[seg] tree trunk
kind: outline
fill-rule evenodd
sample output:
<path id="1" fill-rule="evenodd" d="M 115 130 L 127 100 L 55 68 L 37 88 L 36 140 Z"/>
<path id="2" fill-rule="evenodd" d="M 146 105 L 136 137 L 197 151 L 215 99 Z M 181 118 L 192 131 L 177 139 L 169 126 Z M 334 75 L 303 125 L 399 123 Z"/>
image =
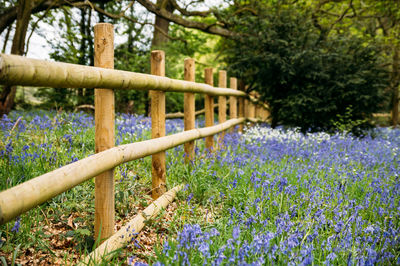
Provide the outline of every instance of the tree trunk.
<path id="1" fill-rule="evenodd" d="M 163 45 L 163 44 L 167 43 L 169 39 L 168 39 L 167 35 L 169 30 L 169 25 L 170 21 L 163 18 L 157 15 L 156 16 L 155 21 L 155 25 L 153 34 L 152 45 L 151 44 L 152 50 Z M 170 12 L 174 12 L 174 8 L 173 6 L 170 2 L 169 0 L 157 0 L 157 7 L 161 9 L 165 9 Z M 145 102 L 147 103 L 145 107 L 148 113 L 148 116 L 151 116 L 151 104 L 149 92 L 146 92 L 146 96 L 148 100 Z"/>
<path id="2" fill-rule="evenodd" d="M 392 96 L 392 125 L 393 127 L 397 127 L 399 118 L 399 85 L 400 71 L 399 52 L 397 48 L 397 46 L 394 50 L 392 68 L 391 82 Z"/>
<path id="3" fill-rule="evenodd" d="M 25 41 L 26 35 L 30 19 L 33 1 L 29 0 L 19 0 L 18 5 L 17 21 L 11 50 L 11 54 L 24 55 Z M 17 87 L 15 86 L 4 86 L 0 96 L 0 117 L 4 114 L 8 114 L 11 110 L 13 106 Z"/>
<path id="4" fill-rule="evenodd" d="M 81 36 L 79 52 L 78 64 L 82 65 L 86 65 L 86 42 L 87 38 L 86 33 L 86 12 L 85 8 L 81 8 L 83 9 L 80 9 L 81 16 L 80 25 L 80 30 Z M 84 97 L 84 89 L 82 88 L 78 88 L 76 92 L 77 94 L 77 100 L 78 106 L 85 104 L 86 104 Z"/>
<path id="5" fill-rule="evenodd" d="M 156 14 L 155 23 L 154 32 L 153 32 L 152 47 L 156 47 L 161 45 L 165 43 L 169 40 L 167 36 L 169 28 L 169 20 L 167 20 L 157 15 Z M 169 0 L 157 0 L 157 6 L 161 9 L 166 9 L 167 11 L 173 13 L 174 9 L 173 5 L 171 4 Z"/>

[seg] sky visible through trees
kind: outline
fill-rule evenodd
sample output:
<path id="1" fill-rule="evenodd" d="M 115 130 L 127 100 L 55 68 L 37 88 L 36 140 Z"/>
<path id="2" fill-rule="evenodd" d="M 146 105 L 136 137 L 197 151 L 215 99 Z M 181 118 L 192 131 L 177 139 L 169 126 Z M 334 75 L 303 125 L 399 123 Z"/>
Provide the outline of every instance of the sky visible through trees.
<path id="1" fill-rule="evenodd" d="M 50 25 L 39 20 L 37 29 L 32 33 L 28 49 L 27 57 L 31 58 L 40 59 L 45 59 L 49 60 L 50 58 L 49 54 L 52 49 L 48 42 L 52 40 L 58 41 L 60 37 L 59 33 L 60 27 L 56 25 Z M 220 0 L 206 0 L 204 4 L 198 8 L 201 10 L 206 10 L 213 6 L 217 6 L 224 3 Z M 127 36 L 124 36 L 124 34 L 119 34 L 116 31 L 115 38 L 115 45 L 121 44 L 127 41 Z M 150 38 L 153 33 L 153 29 L 149 24 L 146 28 L 146 35 Z M 135 7 L 138 11 L 145 13 L 147 10 L 140 5 L 136 3 Z M 4 44 L 6 32 L 3 32 L 0 36 L 0 44 Z M 5 51 L 6 53 L 10 53 L 11 46 L 12 40 L 10 39 L 7 44 L 7 48 Z M 147 14 L 149 21 L 154 22 L 155 15 L 151 13 Z M 77 9 L 72 11 L 72 13 L 75 17 L 79 17 L 79 10 Z M 98 18 L 93 17 L 92 22 L 93 25 L 98 22 Z M 32 29 L 31 26 L 28 30 L 30 35 Z M 121 22 L 120 27 L 124 27 Z"/>
<path id="2" fill-rule="evenodd" d="M 391 1 L 325 0 L 278 1 L 274 0 L 251 1 L 156 0 L 119 1 L 103 0 L 82 1 L 72 0 L 67 2 L 52 0 L 46 2 L 18 0 L 0 4 L 0 37 L 2 51 L 31 57 L 93 66 L 93 26 L 99 22 L 113 23 L 115 30 L 115 64 L 117 69 L 145 73 L 149 73 L 149 50 L 162 49 L 167 53 L 167 77 L 182 79 L 182 60 L 189 56 L 197 61 L 197 76 L 201 77 L 204 66 L 227 70 L 230 76 L 235 76 L 248 85 L 247 92 L 255 91 L 270 103 L 273 126 L 280 125 L 300 126 L 305 130 L 327 130 L 337 123 L 338 116 L 344 117 L 346 113 L 350 120 L 369 121 L 374 113 L 392 111 L 392 123 L 397 125 L 398 115 L 400 73 L 399 38 L 399 3 Z M 38 93 L 48 104 L 46 108 L 60 106 L 69 109 L 92 102 L 93 94 L 82 89 L 75 95 L 66 88 L 60 96 L 58 91 L 49 88 Z M 148 113 L 147 94 L 133 92 L 117 94 L 118 110 L 127 110 L 128 103 L 124 99 L 134 99 L 136 108 L 133 112 Z M 0 114 L 11 112 L 15 103 L 29 107 L 23 100 L 18 103 L 17 87 L 3 87 L 0 97 Z M 183 102 L 172 95 L 172 104 L 166 108 L 170 111 L 180 111 Z M 285 119 L 285 112 L 298 114 L 293 121 Z M 312 110 L 302 114 L 302 110 L 311 106 Z M 358 57 L 366 64 L 357 62 Z M 376 99 L 375 103 L 366 99 Z M 330 107 L 322 102 L 330 102 Z M 309 121 L 306 125 L 300 121 Z"/>

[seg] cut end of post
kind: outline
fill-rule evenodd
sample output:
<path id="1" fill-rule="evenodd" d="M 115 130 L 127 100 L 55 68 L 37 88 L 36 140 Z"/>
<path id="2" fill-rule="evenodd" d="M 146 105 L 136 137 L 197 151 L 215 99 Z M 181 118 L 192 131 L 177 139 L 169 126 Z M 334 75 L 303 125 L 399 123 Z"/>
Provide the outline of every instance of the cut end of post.
<path id="1" fill-rule="evenodd" d="M 187 58 L 185 59 L 184 60 L 184 80 L 189 81 L 195 82 L 195 60 L 192 58 Z"/>
<path id="2" fill-rule="evenodd" d="M 192 58 L 185 58 L 184 61 L 185 66 L 187 64 L 193 66 L 195 65 L 195 60 Z"/>
<path id="3" fill-rule="evenodd" d="M 94 27 L 94 28 L 107 27 L 111 27 L 113 30 L 113 27 L 114 29 L 113 24 L 109 23 L 101 22 L 99 23 L 97 23 Z"/>
<path id="4" fill-rule="evenodd" d="M 151 52 L 151 57 L 157 61 L 158 62 L 162 61 L 165 57 L 165 52 L 162 50 L 154 50 L 152 51 Z"/>
<path id="5" fill-rule="evenodd" d="M 165 76 L 165 52 L 161 50 L 155 50 L 151 52 L 151 73 L 152 75 Z"/>
<path id="6" fill-rule="evenodd" d="M 211 86 L 213 86 L 214 82 L 213 81 L 213 68 L 206 68 L 204 69 L 205 77 L 205 83 Z"/>

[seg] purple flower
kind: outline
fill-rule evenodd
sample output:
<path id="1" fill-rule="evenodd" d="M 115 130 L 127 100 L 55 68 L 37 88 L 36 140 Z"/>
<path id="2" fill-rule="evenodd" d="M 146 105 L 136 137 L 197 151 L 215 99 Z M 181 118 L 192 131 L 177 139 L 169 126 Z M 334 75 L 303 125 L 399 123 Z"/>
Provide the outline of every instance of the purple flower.
<path id="1" fill-rule="evenodd" d="M 193 193 L 190 193 L 187 199 L 187 203 L 190 204 L 190 202 L 193 197 Z"/>
<path id="2" fill-rule="evenodd" d="M 233 239 L 235 240 L 239 238 L 240 234 L 240 228 L 239 226 L 235 226 L 233 229 L 232 234 Z"/>
<path id="3" fill-rule="evenodd" d="M 326 261 L 330 262 L 328 261 L 332 261 L 338 256 L 333 252 L 331 253 L 326 257 Z"/>
<path id="4" fill-rule="evenodd" d="M 17 218 L 13 227 L 11 230 L 13 232 L 17 232 L 15 233 L 19 232 L 20 226 L 20 219 L 21 221 L 20 217 L 17 217 Z"/>
<path id="5" fill-rule="evenodd" d="M 133 259 L 134 261 L 135 256 L 132 256 L 128 258 L 128 265 L 132 265 Z"/>

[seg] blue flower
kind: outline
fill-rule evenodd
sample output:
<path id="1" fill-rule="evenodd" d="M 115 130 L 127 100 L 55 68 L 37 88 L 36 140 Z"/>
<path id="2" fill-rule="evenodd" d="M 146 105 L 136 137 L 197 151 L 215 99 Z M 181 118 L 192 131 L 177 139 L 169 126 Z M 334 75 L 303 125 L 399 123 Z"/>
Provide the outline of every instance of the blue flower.
<path id="1" fill-rule="evenodd" d="M 240 234 L 240 228 L 239 226 L 235 226 L 233 229 L 232 234 L 233 239 L 235 240 L 239 238 Z"/>
<path id="2" fill-rule="evenodd" d="M 20 217 L 17 217 L 17 218 L 12 229 L 11 230 L 11 231 L 16 233 L 19 232 L 20 226 L 20 221 L 21 221 Z"/>

